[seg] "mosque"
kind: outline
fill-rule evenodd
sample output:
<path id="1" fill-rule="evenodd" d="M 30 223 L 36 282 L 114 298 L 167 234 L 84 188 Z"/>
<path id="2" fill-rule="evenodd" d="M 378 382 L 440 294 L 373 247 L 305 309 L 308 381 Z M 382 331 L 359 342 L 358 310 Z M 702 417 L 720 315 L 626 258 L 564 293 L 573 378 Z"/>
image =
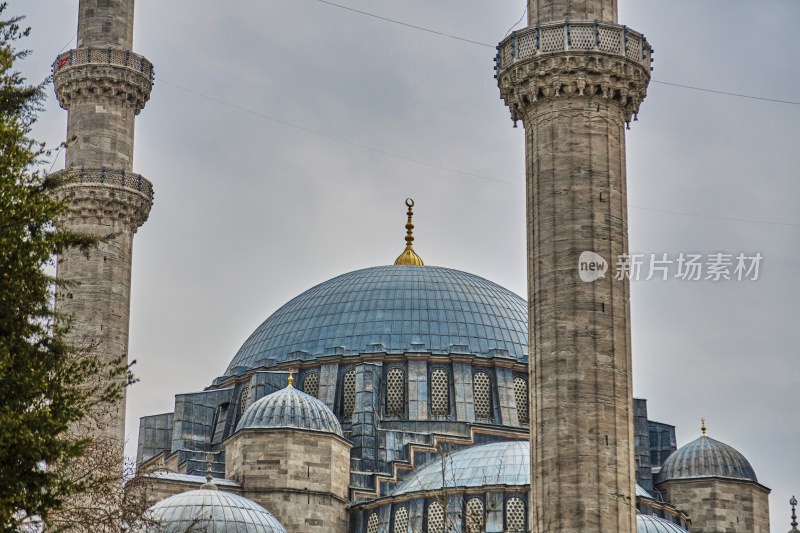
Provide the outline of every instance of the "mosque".
<path id="1" fill-rule="evenodd" d="M 393 263 L 346 273 L 308 289 L 275 311 L 245 340 L 222 376 L 213 377 L 205 390 L 175 396 L 174 410 L 140 420 L 137 463 L 152 481 L 154 533 L 195 531 L 323 533 L 567 532 L 672 533 L 769 532 L 768 488 L 761 484 L 747 459 L 732 447 L 709 437 L 704 423 L 696 440 L 678 449 L 673 425 L 648 419 L 646 400 L 631 397 L 629 285 L 606 278 L 587 283 L 576 280 L 577 252 L 592 249 L 608 258 L 627 252 L 624 128 L 637 117 L 649 81 L 652 50 L 643 35 L 617 23 L 616 0 L 529 0 L 529 28 L 509 35 L 498 47 L 495 76 L 513 121 L 525 124 L 528 162 L 530 301 L 474 274 L 425 264 L 414 248 L 413 201 L 407 200 L 406 247 Z M 147 219 L 154 198 L 151 182 L 132 171 L 133 121 L 149 98 L 153 80 L 153 64 L 131 51 L 134 0 L 80 0 L 77 48 L 58 55 L 52 73 L 59 102 L 69 112 L 67 165 L 62 189 L 72 208 L 64 221 L 73 228 L 109 236 L 89 256 L 67 253 L 58 258 L 58 276 L 79 284 L 58 306 L 75 317 L 74 335 L 96 339 L 99 356 L 111 360 L 127 352 L 132 236 Z M 113 415 L 95 430 L 105 437 L 124 440 L 124 398 Z"/>

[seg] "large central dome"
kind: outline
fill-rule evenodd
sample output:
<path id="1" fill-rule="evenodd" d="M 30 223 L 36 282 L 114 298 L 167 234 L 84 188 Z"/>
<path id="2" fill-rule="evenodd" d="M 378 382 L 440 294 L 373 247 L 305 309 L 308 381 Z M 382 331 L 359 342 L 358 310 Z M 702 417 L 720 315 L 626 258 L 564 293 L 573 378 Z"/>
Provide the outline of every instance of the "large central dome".
<path id="1" fill-rule="evenodd" d="M 489 356 L 491 350 L 504 350 L 521 362 L 527 362 L 527 302 L 519 296 L 481 277 L 451 269 L 428 266 L 393 265 L 363 269 L 336 277 L 308 290 L 285 304 L 260 325 L 245 342 L 229 365 L 225 375 L 237 375 L 256 367 L 268 367 L 281 362 L 338 353 L 354 354 L 373 351 L 399 353 L 415 350 L 444 354 L 454 352 Z"/>

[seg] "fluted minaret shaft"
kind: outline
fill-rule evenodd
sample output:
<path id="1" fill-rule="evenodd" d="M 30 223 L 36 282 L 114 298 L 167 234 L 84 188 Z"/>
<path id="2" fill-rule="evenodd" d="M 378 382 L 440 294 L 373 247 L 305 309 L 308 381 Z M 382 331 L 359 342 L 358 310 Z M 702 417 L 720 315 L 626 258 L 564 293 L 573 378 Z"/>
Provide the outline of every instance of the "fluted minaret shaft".
<path id="1" fill-rule="evenodd" d="M 531 459 L 531 529 L 535 532 L 631 533 L 636 531 L 629 294 L 628 280 L 615 280 L 612 271 L 618 256 L 628 252 L 624 128 L 637 113 L 650 77 L 650 47 L 641 35 L 617 24 L 616 0 L 529 0 L 530 26 L 513 34 L 498 46 L 498 84 L 514 121 L 525 125 L 530 342 L 530 379 L 532 386 Z M 583 282 L 579 272 L 579 258 L 586 250 L 600 255 L 611 265 L 604 278 Z"/>
<path id="2" fill-rule="evenodd" d="M 72 229 L 105 237 L 113 234 L 86 257 L 78 251 L 69 251 L 58 257 L 58 277 L 73 283 L 70 287 L 59 291 L 56 305 L 60 311 L 72 316 L 71 341 L 88 347 L 104 361 L 127 360 L 133 235 L 148 217 L 153 196 L 150 182 L 131 171 L 132 167 L 135 116 L 141 111 L 150 95 L 153 71 L 150 62 L 131 51 L 134 0 L 81 0 L 79 4 L 78 47 L 59 55 L 53 66 L 54 86 L 61 106 L 68 111 L 68 143 L 64 183 L 58 193 L 67 200 L 69 209 L 62 222 Z M 96 412 L 83 430 L 95 437 L 111 439 L 121 445 L 125 436 L 125 397 L 108 412 Z"/>

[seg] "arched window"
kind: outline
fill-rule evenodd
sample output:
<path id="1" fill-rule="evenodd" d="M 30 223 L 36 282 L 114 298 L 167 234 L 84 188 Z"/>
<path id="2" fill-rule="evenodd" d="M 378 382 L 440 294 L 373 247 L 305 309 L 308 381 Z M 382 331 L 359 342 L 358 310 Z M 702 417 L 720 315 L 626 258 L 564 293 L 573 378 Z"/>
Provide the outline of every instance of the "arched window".
<path id="1" fill-rule="evenodd" d="M 525 508 L 523 500 L 518 497 L 511 497 L 506 502 L 506 510 L 505 514 L 506 526 L 506 531 L 513 532 L 525 532 Z"/>
<path id="2" fill-rule="evenodd" d="M 517 376 L 514 380 L 514 389 L 518 418 L 520 424 L 529 424 L 529 404 L 528 385 L 526 379 Z"/>
<path id="3" fill-rule="evenodd" d="M 409 516 L 407 507 L 400 507 L 395 510 L 394 517 L 394 522 L 393 533 L 408 533 L 408 520 Z"/>
<path id="4" fill-rule="evenodd" d="M 478 420 L 491 420 L 490 390 L 490 380 L 489 376 L 486 372 L 480 371 L 473 374 L 473 397 L 474 401 L 475 415 Z"/>
<path id="5" fill-rule="evenodd" d="M 244 413 L 248 405 L 249 392 L 250 392 L 249 386 L 246 386 L 242 391 L 240 397 L 240 414 Z"/>
<path id="6" fill-rule="evenodd" d="M 402 416 L 405 411 L 405 381 L 403 369 L 398 368 L 392 368 L 387 372 L 386 383 L 386 414 L 393 416 Z"/>
<path id="7" fill-rule="evenodd" d="M 366 533 L 378 533 L 378 521 L 379 521 L 377 513 L 373 512 L 371 515 L 370 513 L 367 523 Z"/>
<path id="8" fill-rule="evenodd" d="M 303 383 L 303 389 L 305 393 L 310 395 L 318 399 L 319 393 L 319 373 L 312 373 L 305 376 Z"/>
<path id="9" fill-rule="evenodd" d="M 342 401 L 343 416 L 348 417 L 352 416 L 355 406 L 355 383 L 356 381 L 355 370 L 350 370 L 344 374 L 343 381 L 343 403 Z"/>
<path id="10" fill-rule="evenodd" d="M 446 371 L 440 368 L 434 369 L 431 373 L 431 404 L 430 411 L 432 416 L 445 416 L 449 414 L 450 409 L 448 375 Z"/>
<path id="11" fill-rule="evenodd" d="M 442 505 L 437 501 L 433 501 L 428 505 L 427 520 L 427 533 L 444 533 L 445 529 L 444 524 L 444 511 Z"/>
<path id="12" fill-rule="evenodd" d="M 465 521 L 466 533 L 479 533 L 483 530 L 485 513 L 484 510 L 484 502 L 479 498 L 475 497 L 468 500 L 466 507 Z"/>

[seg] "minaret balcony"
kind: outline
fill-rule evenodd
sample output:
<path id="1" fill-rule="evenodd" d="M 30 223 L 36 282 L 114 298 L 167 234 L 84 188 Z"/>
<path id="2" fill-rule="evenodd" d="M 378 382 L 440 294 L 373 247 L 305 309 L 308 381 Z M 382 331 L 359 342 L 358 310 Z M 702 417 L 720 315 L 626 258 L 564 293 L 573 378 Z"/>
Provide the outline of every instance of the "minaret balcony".
<path id="1" fill-rule="evenodd" d="M 645 96 L 650 77 L 653 49 L 644 36 L 622 25 L 595 21 L 572 21 L 566 20 L 532 26 L 512 33 L 500 42 L 495 60 L 496 77 L 504 100 L 511 110 L 512 120 L 524 120 L 526 110 L 531 110 L 540 102 L 561 96 L 601 97 L 619 103 L 627 122 L 636 117 L 639 105 Z"/>
<path id="2" fill-rule="evenodd" d="M 84 184 L 89 185 L 102 185 L 121 188 L 139 193 L 152 204 L 154 200 L 154 190 L 151 182 L 138 174 L 131 172 L 103 168 L 95 169 L 82 169 L 70 168 L 54 173 L 55 176 L 59 176 L 62 181 L 61 187 L 64 188 L 79 186 Z"/>
<path id="3" fill-rule="evenodd" d="M 68 109 L 73 100 L 84 98 L 95 99 L 105 97 L 113 98 L 123 104 L 132 105 L 138 114 L 148 100 L 154 81 L 154 68 L 152 63 L 144 57 L 127 50 L 115 48 L 94 48 L 88 47 L 69 50 L 58 55 L 52 66 L 52 74 L 58 100 L 63 108 Z"/>

